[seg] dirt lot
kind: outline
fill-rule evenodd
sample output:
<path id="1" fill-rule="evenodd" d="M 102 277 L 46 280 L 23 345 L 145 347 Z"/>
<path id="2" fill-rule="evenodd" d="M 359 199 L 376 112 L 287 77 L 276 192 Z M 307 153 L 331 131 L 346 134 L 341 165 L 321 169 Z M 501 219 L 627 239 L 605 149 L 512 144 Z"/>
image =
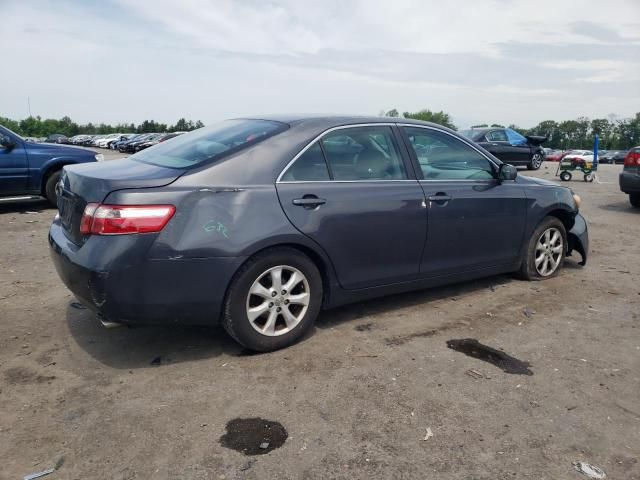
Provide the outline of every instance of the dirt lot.
<path id="1" fill-rule="evenodd" d="M 50 479 L 265 479 L 269 478 L 368 479 L 580 479 L 571 462 L 584 461 L 603 468 L 611 479 L 640 479 L 640 210 L 633 210 L 617 185 L 618 166 L 601 166 L 598 183 L 570 182 L 583 199 L 583 212 L 589 222 L 592 245 L 588 267 L 581 268 L 571 260 L 558 278 L 533 284 L 502 276 L 461 285 L 389 297 L 323 313 L 314 332 L 299 345 L 271 354 L 249 356 L 220 330 L 196 328 L 103 329 L 87 310 L 81 309 L 57 277 L 48 256 L 46 235 L 54 211 L 42 201 L 0 203 L 0 479 L 16 479 L 63 463 Z M 447 347 L 448 340 L 472 338 L 528 363 L 531 375 L 512 374 Z M 245 454 L 228 447 L 237 446 L 236 429 L 250 428 L 242 440 L 254 440 Z M 553 179 L 554 163 L 534 174 Z M 252 424 L 237 419 L 259 418 L 255 440 L 251 435 Z"/>

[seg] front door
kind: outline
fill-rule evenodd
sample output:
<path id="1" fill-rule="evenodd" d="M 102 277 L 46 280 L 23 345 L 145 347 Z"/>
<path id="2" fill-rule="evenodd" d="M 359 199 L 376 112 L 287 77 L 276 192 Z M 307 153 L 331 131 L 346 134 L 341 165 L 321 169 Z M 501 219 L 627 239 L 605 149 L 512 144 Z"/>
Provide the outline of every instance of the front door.
<path id="1" fill-rule="evenodd" d="M 3 145 L 0 145 L 0 195 L 22 194 L 27 190 L 28 170 L 28 162 L 27 155 L 21 140 L 12 136 L 5 130 L 0 128 L 0 135 Z"/>
<path id="2" fill-rule="evenodd" d="M 331 131 L 307 148 L 283 174 L 277 183 L 277 190 L 282 207 L 294 226 L 321 246 L 331 259 L 341 285 L 347 289 L 365 288 L 413 279 L 418 276 L 420 260 L 426 236 L 426 209 L 423 192 L 399 147 L 401 140 L 392 126 L 386 125 L 350 126 Z"/>
<path id="3" fill-rule="evenodd" d="M 496 179 L 497 166 L 469 144 L 446 132 L 433 128 L 411 127 L 403 127 L 413 158 L 418 164 L 423 177 L 420 181 L 427 201 L 428 213 L 427 239 L 421 265 L 421 273 L 427 276 L 438 276 L 517 262 L 522 243 L 526 218 L 526 199 L 523 188 L 513 181 L 500 182 Z"/>

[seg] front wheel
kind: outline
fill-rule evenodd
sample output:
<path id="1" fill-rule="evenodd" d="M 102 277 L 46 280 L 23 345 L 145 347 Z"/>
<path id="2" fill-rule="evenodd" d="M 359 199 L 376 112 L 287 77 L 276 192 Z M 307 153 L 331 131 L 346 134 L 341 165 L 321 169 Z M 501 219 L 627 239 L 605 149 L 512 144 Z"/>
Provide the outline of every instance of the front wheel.
<path id="1" fill-rule="evenodd" d="M 250 259 L 236 274 L 227 295 L 222 323 L 224 328 L 238 343 L 251 350 L 263 352 L 271 351 L 286 347 L 298 341 L 313 325 L 321 307 L 323 295 L 322 279 L 318 268 L 306 255 L 295 249 L 286 246 L 265 251 Z"/>
<path id="2" fill-rule="evenodd" d="M 570 181 L 572 177 L 571 173 L 567 171 L 564 171 L 560 173 L 560 177 L 561 181 Z"/>
<path id="3" fill-rule="evenodd" d="M 541 153 L 539 153 L 539 152 L 534 154 L 529 163 L 527 166 L 528 171 L 529 170 L 538 170 L 541 166 L 543 161 L 543 157 Z"/>
<path id="4" fill-rule="evenodd" d="M 59 181 L 60 181 L 61 171 L 59 170 L 52 173 L 47 179 L 45 186 L 45 195 L 48 200 L 53 206 L 57 206 L 57 198 L 56 187 Z"/>
<path id="5" fill-rule="evenodd" d="M 551 278 L 557 274 L 563 264 L 567 249 L 567 240 L 566 229 L 560 220 L 554 217 L 546 217 L 534 231 L 528 243 L 526 252 L 520 269 L 518 273 L 521 278 L 528 280 L 540 280 Z"/>
<path id="6" fill-rule="evenodd" d="M 629 198 L 631 205 L 635 207 L 640 208 L 640 193 L 636 193 L 634 194 L 629 194 Z"/>

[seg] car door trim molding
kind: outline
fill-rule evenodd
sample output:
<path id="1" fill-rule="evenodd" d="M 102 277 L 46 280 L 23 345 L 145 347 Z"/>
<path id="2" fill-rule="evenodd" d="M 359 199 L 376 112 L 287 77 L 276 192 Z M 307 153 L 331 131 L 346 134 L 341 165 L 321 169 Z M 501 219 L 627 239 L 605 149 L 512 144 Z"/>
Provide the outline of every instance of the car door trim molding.
<path id="1" fill-rule="evenodd" d="M 318 135 L 312 140 L 298 153 L 287 164 L 281 171 L 276 180 L 276 183 L 316 183 L 317 181 L 283 181 L 282 177 L 298 158 L 304 154 L 314 143 L 318 141 L 324 136 L 334 131 L 343 129 L 363 127 L 373 127 L 382 126 L 393 127 L 397 125 L 397 123 L 389 122 L 381 122 L 379 123 L 365 123 L 334 126 L 324 131 Z M 324 183 L 329 182 L 355 183 L 364 182 L 406 182 L 408 181 L 413 182 L 417 179 L 383 180 L 378 179 L 372 180 L 330 180 L 318 181 Z"/>

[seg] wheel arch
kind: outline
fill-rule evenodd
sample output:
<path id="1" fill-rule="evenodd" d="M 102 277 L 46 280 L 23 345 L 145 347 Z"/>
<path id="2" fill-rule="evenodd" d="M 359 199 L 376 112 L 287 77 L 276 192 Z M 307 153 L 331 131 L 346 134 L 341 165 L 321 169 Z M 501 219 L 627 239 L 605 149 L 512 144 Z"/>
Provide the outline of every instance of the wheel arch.
<path id="1" fill-rule="evenodd" d="M 549 211 L 542 217 L 540 221 L 547 217 L 554 217 L 559 219 L 563 223 L 565 230 L 568 236 L 570 230 L 572 229 L 575 222 L 575 213 L 565 209 L 561 208 L 554 208 Z"/>
<path id="2" fill-rule="evenodd" d="M 330 259 L 322 252 L 306 244 L 299 242 L 288 240 L 286 241 L 261 246 L 250 253 L 242 264 L 237 268 L 236 273 L 233 278 L 235 279 L 237 272 L 241 270 L 246 263 L 257 255 L 264 253 L 266 251 L 279 248 L 292 248 L 307 256 L 317 267 L 321 275 L 323 287 L 323 306 L 330 304 L 331 293 L 336 284 L 336 277 Z M 234 280 L 232 279 L 229 284 L 225 293 L 225 298 L 227 297 L 229 289 Z"/>
<path id="3" fill-rule="evenodd" d="M 52 162 L 46 165 L 41 174 L 40 181 L 40 191 L 42 195 L 46 195 L 46 184 L 51 175 L 60 170 L 66 165 L 70 165 L 76 163 L 71 160 L 57 160 L 59 161 Z"/>

